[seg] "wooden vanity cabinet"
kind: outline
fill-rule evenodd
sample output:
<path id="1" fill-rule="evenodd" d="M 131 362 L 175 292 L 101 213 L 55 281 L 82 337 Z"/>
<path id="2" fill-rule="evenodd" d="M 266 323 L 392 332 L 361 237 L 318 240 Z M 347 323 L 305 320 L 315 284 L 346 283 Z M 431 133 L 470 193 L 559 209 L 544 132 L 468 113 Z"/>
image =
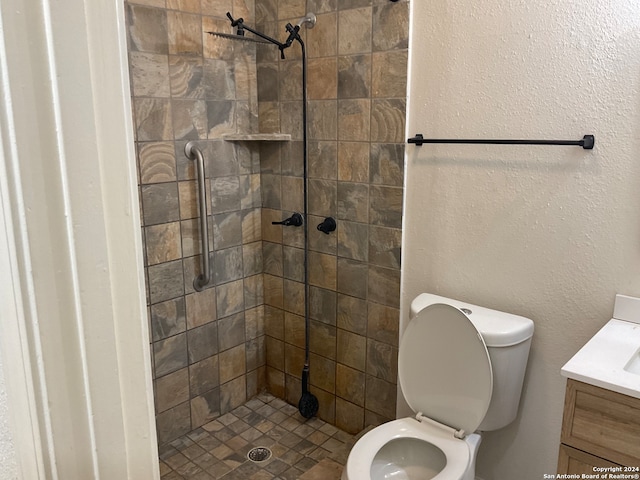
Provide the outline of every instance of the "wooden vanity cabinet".
<path id="1" fill-rule="evenodd" d="M 594 474 L 593 467 L 621 466 L 632 467 L 640 467 L 640 399 L 583 383 L 572 379 L 568 379 L 565 400 L 558 465 L 558 473 L 571 474 Z"/>

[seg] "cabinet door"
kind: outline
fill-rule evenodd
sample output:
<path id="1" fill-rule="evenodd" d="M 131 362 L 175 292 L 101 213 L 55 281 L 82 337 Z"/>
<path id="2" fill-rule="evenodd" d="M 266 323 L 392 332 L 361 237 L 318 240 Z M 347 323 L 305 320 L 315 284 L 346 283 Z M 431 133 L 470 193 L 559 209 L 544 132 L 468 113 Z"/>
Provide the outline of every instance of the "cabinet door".
<path id="1" fill-rule="evenodd" d="M 633 466 L 640 465 L 640 399 L 634 398 L 570 379 L 567 383 L 567 389 L 561 439 L 562 443 L 613 461 L 619 464 Z"/>
<path id="2" fill-rule="evenodd" d="M 561 444 L 560 446 L 558 464 L 558 474 L 587 474 L 594 475 L 593 467 L 603 467 L 618 466 L 617 464 L 574 448 Z"/>

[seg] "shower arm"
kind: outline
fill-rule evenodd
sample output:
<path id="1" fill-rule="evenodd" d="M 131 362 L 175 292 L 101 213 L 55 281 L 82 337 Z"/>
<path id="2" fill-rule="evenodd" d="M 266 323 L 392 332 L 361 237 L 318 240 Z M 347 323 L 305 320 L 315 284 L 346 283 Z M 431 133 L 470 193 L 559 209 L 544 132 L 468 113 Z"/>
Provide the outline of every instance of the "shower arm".
<path id="1" fill-rule="evenodd" d="M 284 59 L 284 49 L 288 48 L 291 44 L 293 40 L 291 34 L 287 42 L 288 43 L 283 43 L 271 37 L 248 26 L 244 24 L 244 18 L 234 19 L 228 11 L 226 15 L 231 22 L 231 27 L 238 27 L 238 32 L 243 32 L 245 29 L 254 35 L 267 41 L 277 46 L 280 50 L 281 54 L 281 58 Z M 289 31 L 290 24 L 287 24 L 287 30 Z M 239 33 L 237 34 L 243 36 L 243 33 Z"/>
<path id="2" fill-rule="evenodd" d="M 284 50 L 292 45 L 294 40 L 298 40 L 304 49 L 304 46 L 298 33 L 303 23 L 307 23 L 311 25 L 311 27 L 315 25 L 316 19 L 315 15 L 309 14 L 301 19 L 298 24 L 294 26 L 289 22 L 285 27 L 289 35 L 288 39 L 283 43 L 277 40 L 244 24 L 244 19 L 242 18 L 234 19 L 228 11 L 226 15 L 231 22 L 231 27 L 237 27 L 237 35 L 244 36 L 244 30 L 248 31 L 254 35 L 275 45 L 279 48 L 281 55 L 281 59 L 285 60 Z"/>

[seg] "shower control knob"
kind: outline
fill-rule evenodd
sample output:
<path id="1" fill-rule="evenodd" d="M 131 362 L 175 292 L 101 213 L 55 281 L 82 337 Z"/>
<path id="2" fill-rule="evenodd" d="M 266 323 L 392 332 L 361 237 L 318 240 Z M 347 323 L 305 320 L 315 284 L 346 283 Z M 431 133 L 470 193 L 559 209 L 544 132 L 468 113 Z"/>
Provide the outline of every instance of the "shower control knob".
<path id="1" fill-rule="evenodd" d="M 294 226 L 297 227 L 301 226 L 303 223 L 303 218 L 301 214 L 296 212 L 291 215 L 292 216 L 280 222 L 272 222 L 272 226 L 273 225 Z"/>
<path id="2" fill-rule="evenodd" d="M 317 229 L 322 232 L 326 234 L 328 234 L 331 232 L 336 230 L 336 223 L 335 219 L 331 217 L 326 217 L 324 221 L 319 224 L 318 223 Z"/>

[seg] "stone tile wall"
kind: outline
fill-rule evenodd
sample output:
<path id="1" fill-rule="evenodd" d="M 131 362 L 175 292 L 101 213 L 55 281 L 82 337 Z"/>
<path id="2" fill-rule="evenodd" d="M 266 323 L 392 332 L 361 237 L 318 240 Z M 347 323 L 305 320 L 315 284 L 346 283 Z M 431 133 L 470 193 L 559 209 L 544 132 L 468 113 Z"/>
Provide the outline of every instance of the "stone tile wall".
<path id="1" fill-rule="evenodd" d="M 320 399 L 319 417 L 351 433 L 395 417 L 399 307 L 400 257 L 403 188 L 408 27 L 408 1 L 377 0 L 255 0 L 257 28 L 277 38 L 286 38 L 284 24 L 294 23 L 308 11 L 316 13 L 318 21 L 314 29 L 302 31 L 308 51 L 310 267 L 311 367 L 311 391 Z M 286 144 L 265 144 L 260 148 L 267 381 L 270 392 L 296 405 L 301 393 L 301 371 L 304 360 L 304 327 L 303 242 L 302 229 L 270 225 L 303 208 L 302 157 L 302 103 L 300 49 L 296 43 L 281 61 L 277 48 L 259 46 L 257 52 L 259 131 L 291 133 L 294 141 Z M 314 228 L 328 215 L 337 219 L 337 231 L 327 236 Z"/>
<path id="2" fill-rule="evenodd" d="M 158 436 L 160 444 L 172 440 L 239 406 L 265 387 L 265 354 L 259 151 L 255 147 L 221 141 L 220 134 L 258 131 L 255 45 L 220 39 L 205 33 L 209 30 L 232 31 L 225 15 L 227 11 L 251 21 L 254 7 L 252 0 L 132 0 L 126 4 L 133 111 L 138 158 L 142 227 L 145 249 L 145 271 L 147 283 Z M 199 272 L 201 250 L 198 230 L 197 191 L 193 163 L 185 158 L 183 150 L 187 140 L 197 140 L 207 160 L 207 187 L 210 234 L 209 250 L 214 272 L 214 286 L 199 293 L 194 292 L 192 280 Z"/>

